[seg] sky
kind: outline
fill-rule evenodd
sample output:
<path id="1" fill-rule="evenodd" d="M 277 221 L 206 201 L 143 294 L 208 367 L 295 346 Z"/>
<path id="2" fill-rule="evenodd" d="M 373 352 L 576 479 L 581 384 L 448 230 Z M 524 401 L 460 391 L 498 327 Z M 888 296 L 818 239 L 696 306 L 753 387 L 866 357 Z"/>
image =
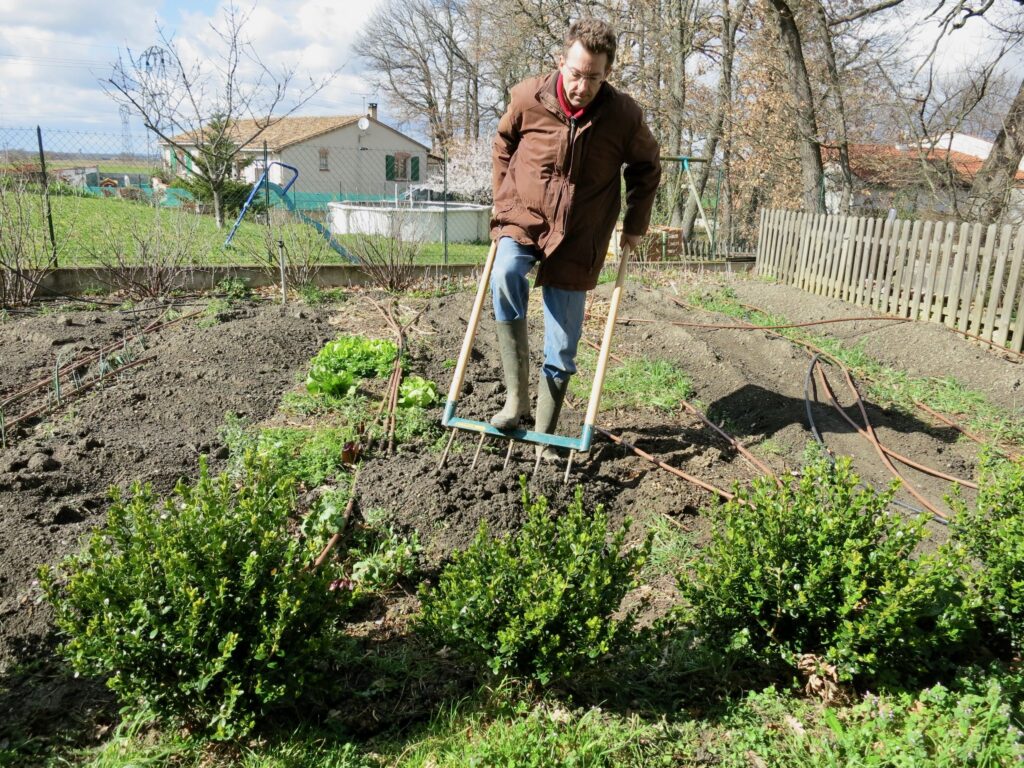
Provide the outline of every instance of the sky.
<path id="1" fill-rule="evenodd" d="M 0 0 L 0 145 L 4 142 L 3 129 L 43 127 L 44 131 L 103 134 L 108 142 L 123 131 L 118 106 L 99 86 L 108 77 L 119 54 L 136 56 L 159 41 L 156 23 L 173 36 L 186 55 L 209 55 L 212 34 L 210 24 L 219 17 L 227 0 Z M 361 63 L 351 50 L 354 39 L 381 0 L 238 0 L 241 7 L 252 11 L 245 30 L 265 64 L 295 67 L 300 74 L 319 78 L 336 71 L 335 80 L 296 114 L 336 115 L 361 113 L 371 100 L 380 104 L 380 119 L 416 136 L 418 128 L 400 124 L 388 112 L 386 97 L 376 93 L 360 73 Z M 950 39 L 938 57 L 940 70 L 951 72 L 969 68 L 992 43 L 985 23 L 976 21 Z M 919 32 L 915 47 L 927 47 L 928 24 L 917 25 L 904 18 L 902 27 Z M 140 118 L 132 115 L 129 126 L 134 135 L 144 135 Z M 1014 63 L 1024 71 L 1024 59 L 1018 49 Z M 930 0 L 918 0 L 909 4 L 931 7 Z M 997 0 L 997 4 L 1017 8 L 1010 0 Z"/>
<path id="2" fill-rule="evenodd" d="M 39 124 L 43 130 L 121 135 L 122 125 L 118 105 L 102 89 L 99 82 L 108 78 L 119 55 L 137 55 L 159 41 L 157 22 L 174 37 L 184 53 L 201 55 L 211 40 L 210 22 L 217 19 L 225 3 L 215 0 L 0 0 L 0 128 L 33 128 Z M 258 5 L 238 4 L 252 13 L 244 31 L 265 63 L 272 66 L 294 66 L 300 76 L 317 79 L 337 71 L 333 81 L 297 114 L 360 114 L 368 101 L 381 101 L 360 74 L 360 63 L 351 50 L 355 37 L 380 0 L 259 0 Z M 141 136 L 144 132 L 140 118 L 130 117 L 130 131 Z M 380 117 L 389 122 L 384 107 Z"/>

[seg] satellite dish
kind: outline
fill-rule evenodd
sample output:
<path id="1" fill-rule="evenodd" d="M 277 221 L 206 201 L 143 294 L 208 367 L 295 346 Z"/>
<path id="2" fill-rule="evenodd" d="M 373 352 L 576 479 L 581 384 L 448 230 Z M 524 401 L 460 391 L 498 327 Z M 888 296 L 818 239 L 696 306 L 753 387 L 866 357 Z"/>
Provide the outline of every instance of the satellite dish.
<path id="1" fill-rule="evenodd" d="M 358 124 L 358 128 L 363 131 L 367 130 L 369 128 L 370 124 L 369 118 L 364 116 L 359 119 Z"/>

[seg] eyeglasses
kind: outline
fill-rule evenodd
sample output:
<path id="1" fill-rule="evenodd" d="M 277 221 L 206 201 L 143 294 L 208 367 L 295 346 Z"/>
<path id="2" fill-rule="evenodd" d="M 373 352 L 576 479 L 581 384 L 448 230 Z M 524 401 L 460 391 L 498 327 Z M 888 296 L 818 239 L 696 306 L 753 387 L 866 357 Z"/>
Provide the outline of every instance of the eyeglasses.
<path id="1" fill-rule="evenodd" d="M 582 80 L 591 83 L 598 82 L 604 77 L 603 73 L 582 72 L 570 67 L 568 71 L 569 76 L 574 80 Z"/>

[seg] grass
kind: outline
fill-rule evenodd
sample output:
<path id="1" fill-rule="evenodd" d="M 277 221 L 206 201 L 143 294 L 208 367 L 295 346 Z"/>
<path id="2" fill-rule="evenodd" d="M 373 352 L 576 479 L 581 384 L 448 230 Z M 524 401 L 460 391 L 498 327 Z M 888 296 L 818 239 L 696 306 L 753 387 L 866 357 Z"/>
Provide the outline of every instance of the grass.
<path id="1" fill-rule="evenodd" d="M 690 398 L 694 391 L 688 375 L 670 361 L 641 358 L 637 359 L 627 359 L 621 364 L 612 364 L 606 371 L 600 406 L 601 411 L 623 408 L 652 407 L 659 410 L 670 412 L 679 409 L 681 400 Z M 570 390 L 574 396 L 585 400 L 589 398 L 596 364 L 597 354 L 588 349 L 581 349 L 577 359 L 579 374 L 570 380 Z"/>
<path id="2" fill-rule="evenodd" d="M 195 251 L 193 261 L 198 265 L 226 265 L 255 263 L 251 253 L 265 250 L 265 227 L 250 220 L 243 220 L 227 250 L 222 246 L 233 222 L 229 221 L 225 229 L 217 229 L 212 216 L 187 214 L 169 209 L 159 209 L 143 203 L 118 199 L 70 196 L 53 196 L 51 200 L 56 238 L 61 249 L 60 266 L 97 266 L 100 262 L 97 254 L 109 254 L 111 241 L 130 244 L 132 232 L 150 232 L 159 225 L 174 235 L 176 228 L 181 231 L 194 231 Z M 489 244 L 449 243 L 448 264 L 479 264 L 485 260 Z M 415 262 L 423 264 L 440 264 L 443 260 L 443 244 L 427 242 Z M 347 260 L 328 250 L 328 264 L 349 264 Z M 281 229 L 295 228 L 297 232 L 303 232 L 308 225 L 297 222 L 284 225 Z M 354 237 L 340 236 L 341 244 L 351 247 Z M 184 220 L 180 225 L 172 224 L 182 216 Z M 37 224 L 41 228 L 46 226 L 41 219 Z"/>
<path id="3" fill-rule="evenodd" d="M 329 724 L 265 736 L 227 750 L 174 731 L 157 731 L 141 721 L 123 726 L 100 748 L 79 753 L 76 763 L 99 768 L 166 765 L 261 768 L 469 768 L 473 766 L 515 766 L 523 768 L 557 766 L 615 767 L 716 765 L 723 767 L 823 768 L 850 765 L 931 767 L 1011 765 L 1024 758 L 1014 682 L 983 675 L 976 680 L 961 680 L 949 688 L 939 685 L 918 690 L 866 696 L 850 705 L 830 707 L 776 688 L 755 691 L 709 706 L 671 709 L 668 714 L 619 712 L 597 706 L 583 706 L 552 696 L 533 702 L 508 690 L 484 691 L 460 701 L 442 704 L 431 722 L 417 728 L 388 733 L 360 742 Z"/>
<path id="4" fill-rule="evenodd" d="M 866 383 L 866 393 L 877 405 L 896 408 L 910 414 L 918 415 L 915 400 L 941 412 L 959 417 L 971 431 L 983 433 L 995 441 L 1024 444 L 1024 419 L 989 402 L 984 395 L 969 389 L 953 377 L 912 377 L 904 371 L 889 367 L 871 358 L 860 343 L 848 346 L 834 337 L 812 333 L 801 329 L 790 328 L 775 331 L 787 338 L 812 343 L 849 366 L 855 377 Z M 727 288 L 711 294 L 695 294 L 689 298 L 692 304 L 758 325 L 783 325 L 792 322 L 784 316 L 748 310 L 741 306 L 733 291 Z"/>

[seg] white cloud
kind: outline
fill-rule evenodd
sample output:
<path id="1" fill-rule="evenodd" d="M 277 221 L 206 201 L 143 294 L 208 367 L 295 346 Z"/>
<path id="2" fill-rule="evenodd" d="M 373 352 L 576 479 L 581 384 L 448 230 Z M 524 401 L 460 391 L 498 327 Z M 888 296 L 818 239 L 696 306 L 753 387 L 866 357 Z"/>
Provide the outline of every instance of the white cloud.
<path id="1" fill-rule="evenodd" d="M 215 66 L 214 52 L 221 46 L 210 24 L 219 20 L 226 2 L 215 0 L 103 0 L 48 0 L 41 4 L 19 0 L 0 0 L 0 108 L 0 127 L 32 126 L 73 131 L 103 131 L 119 139 L 122 128 L 117 105 L 101 88 L 100 81 L 109 77 L 118 55 L 129 50 L 135 56 L 158 41 L 157 19 L 187 57 L 198 57 L 205 67 Z M 301 110 L 306 114 L 341 114 L 361 111 L 369 88 L 359 73 L 359 65 L 350 49 L 360 27 L 380 0 L 259 0 L 255 7 L 239 4 L 251 15 L 244 31 L 263 62 L 276 71 L 295 68 L 297 84 L 338 72 L 332 84 Z M 141 123 L 133 117 L 132 128 L 141 134 Z"/>

